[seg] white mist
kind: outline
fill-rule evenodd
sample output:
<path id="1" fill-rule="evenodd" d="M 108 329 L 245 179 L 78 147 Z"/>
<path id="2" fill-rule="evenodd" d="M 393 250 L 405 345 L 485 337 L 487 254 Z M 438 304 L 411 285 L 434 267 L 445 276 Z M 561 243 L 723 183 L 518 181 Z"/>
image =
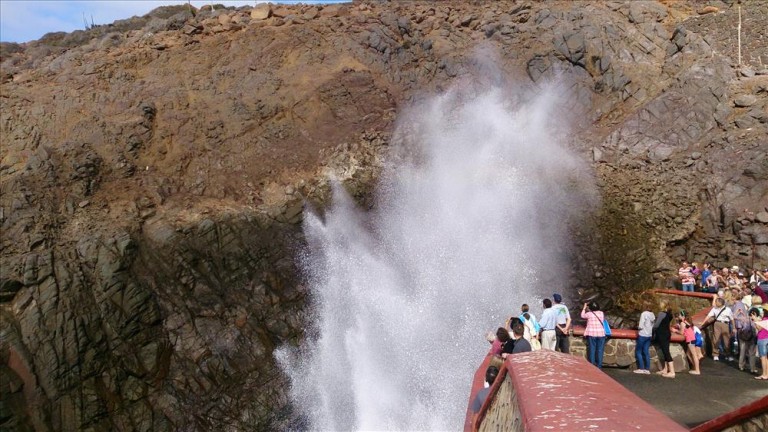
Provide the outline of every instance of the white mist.
<path id="1" fill-rule="evenodd" d="M 509 95 L 501 90 L 457 89 L 402 113 L 393 141 L 392 165 L 386 169 L 376 193 L 377 203 L 373 212 L 359 210 L 341 188 L 335 188 L 333 207 L 322 217 L 308 213 L 304 221 L 310 249 L 302 263 L 312 289 L 311 327 L 301 350 L 279 349 L 277 358 L 290 379 L 293 404 L 315 430 L 456 430 L 462 428 L 472 376 L 489 347 L 483 336 L 528 302 L 539 316 L 541 298 L 568 291 L 567 224 L 574 223 L 595 195 L 587 165 L 567 148 L 567 134 L 555 89 L 540 89 Z"/>

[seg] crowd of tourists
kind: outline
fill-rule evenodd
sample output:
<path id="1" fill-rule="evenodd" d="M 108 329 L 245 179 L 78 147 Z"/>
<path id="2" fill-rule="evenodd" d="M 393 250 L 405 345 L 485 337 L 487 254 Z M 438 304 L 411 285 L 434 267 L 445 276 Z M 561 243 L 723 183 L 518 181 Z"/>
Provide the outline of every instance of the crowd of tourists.
<path id="1" fill-rule="evenodd" d="M 490 353 L 503 359 L 512 354 L 543 349 L 557 351 L 570 354 L 570 337 L 572 326 L 572 322 L 570 310 L 564 303 L 561 295 L 555 292 L 552 297 L 543 299 L 540 319 L 531 311 L 528 304 L 522 304 L 519 315 L 510 317 L 506 322 L 504 327 L 499 327 L 495 333 L 489 333 L 487 338 L 491 345 Z M 587 322 L 584 334 L 586 340 L 589 362 L 601 369 L 604 349 L 608 328 L 604 314 L 596 302 L 583 303 L 580 317 Z"/>
<path id="2" fill-rule="evenodd" d="M 531 310 L 528 304 L 522 304 L 519 315 L 512 316 L 508 319 L 503 327 L 499 327 L 495 333 L 491 331 L 487 336 L 487 340 L 491 343 L 490 354 L 494 356 L 486 371 L 485 388 L 479 391 L 472 403 L 472 409 L 476 414 L 481 408 L 499 371 L 501 364 L 508 356 L 520 353 L 541 350 L 556 350 L 567 354 L 571 352 L 569 336 L 571 332 L 572 322 L 571 315 L 560 294 L 554 293 L 551 299 L 546 297 L 542 302 L 542 310 L 539 320 Z M 602 363 L 602 354 L 606 337 L 602 326 L 594 335 L 593 352 L 596 357 L 599 349 L 599 367 Z M 602 322 L 604 317 L 602 312 L 596 304 L 589 305 L 585 304 L 581 317 L 587 319 L 584 312 L 588 309 L 591 316 L 598 317 Z M 598 364 L 595 359 L 593 364 Z"/>
<path id="3" fill-rule="evenodd" d="M 698 291 L 710 293 L 717 293 L 721 290 L 729 289 L 737 289 L 741 290 L 752 287 L 768 280 L 766 275 L 768 268 L 761 271 L 758 269 L 746 270 L 742 269 L 738 266 L 724 267 L 721 269 L 715 268 L 709 263 L 698 264 L 684 261 L 678 271 L 678 275 L 681 285 L 681 290 L 691 292 Z"/>
<path id="4" fill-rule="evenodd" d="M 705 356 L 705 341 L 709 340 L 713 360 L 735 362 L 737 357 L 739 370 L 751 372 L 759 380 L 768 380 L 768 316 L 763 305 L 768 305 L 768 269 L 750 272 L 749 278 L 735 266 L 718 270 L 705 263 L 701 269 L 684 261 L 679 273 L 682 291 L 713 292 L 712 306 L 700 328 L 694 324 L 689 313 L 683 310 L 675 310 L 664 300 L 657 303 L 651 293 L 644 297 L 639 318 L 635 352 L 637 367 L 634 373 L 651 375 L 650 346 L 655 346 L 659 362 L 657 374 L 668 379 L 676 376 L 670 345 L 673 334 L 683 335 L 690 374 L 701 375 L 701 361 Z M 484 401 L 504 359 L 518 353 L 541 350 L 552 350 L 570 354 L 569 336 L 572 328 L 571 315 L 559 293 L 543 300 L 539 319 L 527 304 L 522 304 L 519 315 L 510 317 L 504 325 L 486 336 L 491 345 L 490 352 L 493 357 L 486 371 L 486 387 L 479 392 L 472 404 L 473 411 L 478 413 Z M 605 344 L 611 331 L 604 314 L 596 302 L 583 303 L 580 316 L 586 323 L 584 332 L 588 361 L 601 369 Z"/>
<path id="5" fill-rule="evenodd" d="M 702 327 L 710 327 L 709 333 L 713 360 L 720 361 L 735 362 L 738 355 L 738 369 L 757 375 L 755 379 L 768 381 L 768 315 L 765 310 L 768 300 L 768 268 L 761 271 L 756 269 L 746 272 L 736 266 L 714 269 L 706 262 L 700 269 L 696 263 L 690 264 L 684 260 L 678 272 L 682 291 L 694 291 L 696 286 L 702 292 L 716 293 L 712 301 L 712 307 Z M 696 329 L 687 318 L 681 321 L 679 317 L 678 332 L 685 333 L 690 326 L 694 331 L 694 338 Z M 699 348 L 699 354 L 687 357 L 698 369 L 698 360 L 704 357 Z M 686 334 L 686 345 L 690 346 L 690 335 Z M 757 358 L 759 357 L 761 373 L 758 373 Z"/>

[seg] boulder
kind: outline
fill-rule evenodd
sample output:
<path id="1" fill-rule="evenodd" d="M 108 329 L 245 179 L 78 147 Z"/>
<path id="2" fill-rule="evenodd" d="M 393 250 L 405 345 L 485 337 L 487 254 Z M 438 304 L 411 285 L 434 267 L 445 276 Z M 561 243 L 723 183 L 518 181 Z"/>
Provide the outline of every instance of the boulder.
<path id="1" fill-rule="evenodd" d="M 250 15 L 251 19 L 256 20 L 264 20 L 268 18 L 272 15 L 272 11 L 270 3 L 261 3 L 252 8 Z"/>
<path id="2" fill-rule="evenodd" d="M 753 105 L 757 102 L 757 97 L 753 95 L 745 94 L 746 95 L 741 95 L 736 98 L 733 104 L 737 107 L 749 107 Z"/>
<path id="3" fill-rule="evenodd" d="M 302 19 L 308 21 L 317 18 L 319 14 L 319 10 L 315 7 L 310 7 L 301 15 Z"/>

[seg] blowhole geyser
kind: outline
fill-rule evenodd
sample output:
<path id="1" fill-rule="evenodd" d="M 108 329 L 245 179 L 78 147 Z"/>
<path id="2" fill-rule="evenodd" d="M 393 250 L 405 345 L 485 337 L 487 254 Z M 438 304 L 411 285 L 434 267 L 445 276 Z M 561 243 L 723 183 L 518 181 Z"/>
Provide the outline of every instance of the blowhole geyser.
<path id="1" fill-rule="evenodd" d="M 310 329 L 301 349 L 278 349 L 277 358 L 291 380 L 291 398 L 309 427 L 318 430 L 455 430 L 462 427 L 471 376 L 489 346 L 482 337 L 527 302 L 537 310 L 541 297 L 568 290 L 562 271 L 569 255 L 568 227 L 596 201 L 589 168 L 567 147 L 567 127 L 556 107 L 562 106 L 561 88 L 538 88 L 511 94 L 501 89 L 459 88 L 403 111 L 393 138 L 390 160 L 376 191 L 376 209 L 368 212 L 358 209 L 340 186 L 335 188 L 333 205 L 322 218 L 309 213 L 304 222 L 309 245 L 302 263 L 312 294 Z"/>

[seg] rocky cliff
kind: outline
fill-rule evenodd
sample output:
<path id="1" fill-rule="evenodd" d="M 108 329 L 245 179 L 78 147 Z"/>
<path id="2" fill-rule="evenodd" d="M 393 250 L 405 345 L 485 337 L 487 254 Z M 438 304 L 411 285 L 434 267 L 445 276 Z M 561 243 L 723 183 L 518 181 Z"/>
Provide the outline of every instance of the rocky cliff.
<path id="1" fill-rule="evenodd" d="M 593 163 L 604 205 L 578 233 L 573 269 L 562 271 L 581 294 L 600 293 L 610 307 L 617 293 L 666 284 L 680 258 L 746 266 L 768 265 L 768 45 L 768 3 L 752 2 L 742 6 L 741 65 L 737 37 L 738 9 L 728 2 L 415 2 L 197 9 L 182 6 L 157 9 L 150 14 L 67 34 L 55 33 L 29 43 L 0 45 L 2 150 L 0 189 L 0 426 L 13 430 L 236 430 L 281 427 L 290 416 L 283 381 L 271 355 L 276 346 L 301 340 L 307 292 L 295 263 L 303 244 L 300 222 L 305 204 L 322 209 L 329 196 L 329 178 L 340 180 L 364 206 L 383 163 L 398 108 L 476 74 L 478 46 L 497 57 L 496 66 L 511 81 L 533 83 L 560 78 L 570 83 L 572 109 L 584 113 L 570 144 Z"/>

